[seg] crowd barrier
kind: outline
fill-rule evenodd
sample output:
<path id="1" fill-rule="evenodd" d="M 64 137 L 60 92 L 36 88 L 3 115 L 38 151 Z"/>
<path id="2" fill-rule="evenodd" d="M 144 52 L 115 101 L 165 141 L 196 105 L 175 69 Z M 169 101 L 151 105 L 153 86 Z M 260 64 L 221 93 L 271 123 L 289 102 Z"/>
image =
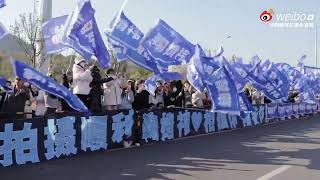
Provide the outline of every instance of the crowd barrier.
<path id="1" fill-rule="evenodd" d="M 56 114 L 50 117 L 17 120 L 13 119 L 7 119 L 0 122 L 0 167 L 5 167 L 15 165 L 22 165 L 28 163 L 35 163 L 77 155 L 88 152 L 97 151 L 102 151 L 117 148 L 121 148 L 124 139 L 140 139 L 142 145 L 146 143 L 161 141 L 167 141 L 183 137 L 216 132 L 228 129 L 240 128 L 273 122 L 289 116 L 309 114 L 318 112 L 319 108 L 317 105 L 301 104 L 270 104 L 266 105 L 255 106 L 255 111 L 241 118 L 239 116 L 191 109 L 175 109 L 157 110 L 138 112 L 132 110 L 124 111 L 115 111 L 98 114 L 88 117 L 75 113 Z"/>

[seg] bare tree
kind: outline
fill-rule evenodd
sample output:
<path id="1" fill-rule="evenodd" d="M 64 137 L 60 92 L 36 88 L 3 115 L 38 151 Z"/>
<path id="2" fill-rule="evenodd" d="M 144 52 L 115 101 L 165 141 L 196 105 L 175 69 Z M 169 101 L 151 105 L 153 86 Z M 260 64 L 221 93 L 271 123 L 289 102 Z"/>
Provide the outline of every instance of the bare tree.
<path id="1" fill-rule="evenodd" d="M 19 15 L 19 17 L 15 22 L 14 26 L 11 26 L 11 30 L 17 41 L 19 45 L 24 51 L 25 55 L 27 56 L 29 61 L 32 65 L 35 69 L 36 67 L 36 60 L 39 55 L 40 57 L 43 47 L 43 46 L 41 31 L 41 22 L 39 18 L 35 15 L 33 13 L 29 13 L 29 14 L 24 13 Z"/>

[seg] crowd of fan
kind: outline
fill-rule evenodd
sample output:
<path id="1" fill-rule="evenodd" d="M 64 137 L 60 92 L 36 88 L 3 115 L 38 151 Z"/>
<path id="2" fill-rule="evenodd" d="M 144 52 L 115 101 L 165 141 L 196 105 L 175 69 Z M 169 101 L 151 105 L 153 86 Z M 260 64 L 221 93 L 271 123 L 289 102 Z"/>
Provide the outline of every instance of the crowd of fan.
<path id="1" fill-rule="evenodd" d="M 101 76 L 99 68 L 95 65 L 89 66 L 83 58 L 77 56 L 71 72 L 63 72 L 63 77 L 62 84 L 73 92 L 88 108 L 91 112 L 96 113 L 107 111 L 133 109 L 139 111 L 149 109 L 159 109 L 175 107 L 188 108 L 200 108 L 209 109 L 212 103 L 206 93 L 198 93 L 188 82 L 176 81 L 165 82 L 163 81 L 157 81 L 157 87 L 153 96 L 145 89 L 144 80 L 139 80 L 135 81 L 119 75 L 112 69 L 107 70 L 106 78 Z M 30 118 L 38 116 L 51 115 L 55 113 L 73 111 L 64 100 L 40 90 L 17 77 L 14 83 L 8 82 L 7 86 L 12 87 L 13 93 L 0 92 L 0 111 L 2 115 L 7 114 L 13 114 L 20 118 Z M 50 71 L 47 76 L 53 77 Z"/>
<path id="2" fill-rule="evenodd" d="M 102 77 L 99 69 L 96 65 L 89 66 L 83 58 L 77 57 L 73 66 L 72 72 L 63 72 L 63 79 L 62 84 L 66 87 L 73 91 L 88 108 L 91 112 L 96 113 L 107 111 L 133 109 L 139 111 L 149 109 L 160 109 L 176 107 L 179 108 L 191 108 L 210 109 L 212 104 L 206 92 L 200 93 L 193 88 L 188 81 L 172 81 L 168 82 L 160 81 L 156 83 L 157 87 L 153 96 L 145 89 L 144 80 L 129 80 L 123 76 L 117 75 L 113 69 L 108 69 L 106 77 Z M 13 93 L 0 92 L 0 119 L 10 115 L 14 115 L 18 118 L 29 118 L 42 116 L 62 112 L 68 112 L 73 111 L 64 100 L 42 91 L 18 78 L 12 83 L 8 81 L 8 86 L 13 87 Z M 269 103 L 270 101 L 264 97 L 261 93 L 252 88 L 245 88 L 245 92 L 249 100 L 253 104 L 260 104 Z M 50 71 L 47 75 L 53 77 Z"/>

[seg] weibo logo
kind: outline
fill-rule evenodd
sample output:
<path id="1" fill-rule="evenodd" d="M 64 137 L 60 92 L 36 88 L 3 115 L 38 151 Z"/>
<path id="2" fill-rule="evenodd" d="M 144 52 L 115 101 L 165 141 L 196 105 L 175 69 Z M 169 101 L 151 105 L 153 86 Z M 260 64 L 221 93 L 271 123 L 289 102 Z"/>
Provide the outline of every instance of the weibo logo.
<path id="1" fill-rule="evenodd" d="M 264 22 L 268 22 L 272 20 L 274 13 L 275 12 L 271 9 L 270 9 L 266 11 L 263 11 L 260 16 L 260 20 Z"/>

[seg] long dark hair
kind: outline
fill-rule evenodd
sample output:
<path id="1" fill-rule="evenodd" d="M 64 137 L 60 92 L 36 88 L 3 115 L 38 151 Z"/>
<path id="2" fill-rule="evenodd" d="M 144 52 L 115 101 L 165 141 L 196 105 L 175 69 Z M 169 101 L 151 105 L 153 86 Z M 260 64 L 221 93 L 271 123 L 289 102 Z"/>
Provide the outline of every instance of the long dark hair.
<path id="1" fill-rule="evenodd" d="M 134 97 L 136 94 L 135 85 L 134 87 L 135 82 L 131 80 L 127 82 L 130 83 L 131 87 L 131 92 L 132 90 Z M 121 95 L 123 99 L 125 97 L 126 93 L 125 94 L 126 87 L 122 88 L 122 95 Z"/>

